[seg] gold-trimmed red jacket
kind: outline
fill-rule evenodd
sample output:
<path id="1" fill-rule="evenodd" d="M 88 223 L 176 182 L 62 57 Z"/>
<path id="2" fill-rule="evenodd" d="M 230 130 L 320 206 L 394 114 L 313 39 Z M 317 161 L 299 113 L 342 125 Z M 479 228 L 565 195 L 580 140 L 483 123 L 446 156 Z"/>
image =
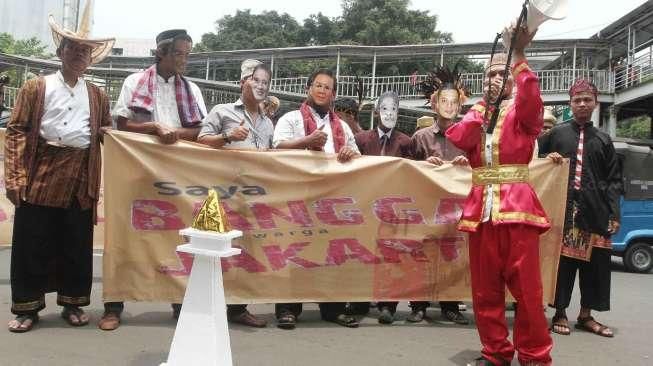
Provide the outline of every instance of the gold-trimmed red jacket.
<path id="1" fill-rule="evenodd" d="M 483 120 L 485 109 L 485 102 L 480 102 L 472 107 L 460 122 L 447 129 L 446 136 L 453 144 L 465 152 L 471 166 L 475 171 L 473 184 L 464 206 L 458 229 L 462 231 L 475 232 L 482 219 L 487 195 L 492 194 L 492 206 L 490 218 L 493 224 L 518 223 L 537 227 L 544 233 L 550 226 L 550 222 L 535 192 L 527 180 L 527 165 L 532 157 L 536 139 L 543 126 L 543 106 L 537 76 L 531 71 L 526 62 L 520 62 L 513 66 L 513 77 L 517 87 L 517 92 L 513 103 L 501 108 L 496 126 L 492 135 L 492 165 L 488 168 L 485 156 L 486 135 L 483 128 Z M 484 175 L 476 173 L 498 173 L 502 178 L 494 178 L 505 183 L 491 184 L 491 193 L 488 184 L 479 183 L 478 177 Z"/>

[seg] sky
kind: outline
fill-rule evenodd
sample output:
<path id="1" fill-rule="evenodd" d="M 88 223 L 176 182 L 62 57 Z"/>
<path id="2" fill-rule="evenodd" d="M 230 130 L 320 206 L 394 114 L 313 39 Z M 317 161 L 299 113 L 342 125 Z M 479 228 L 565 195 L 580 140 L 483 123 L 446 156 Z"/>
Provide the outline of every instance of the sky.
<path id="1" fill-rule="evenodd" d="M 308 1 L 304 0 L 278 0 L 268 1 L 240 0 L 236 1 L 214 0 L 95 0 L 95 19 L 93 31 L 95 36 L 113 36 L 119 38 L 146 38 L 153 39 L 162 30 L 176 28 L 185 28 L 197 43 L 201 38 L 202 34 L 215 31 L 215 21 L 223 16 L 235 13 L 237 9 L 250 9 L 254 13 L 259 13 L 265 10 L 275 10 L 280 13 L 286 12 L 302 23 L 305 17 L 320 12 L 330 17 L 341 15 L 341 0 Z M 499 31 L 512 20 L 516 19 L 521 9 L 522 0 L 477 0 L 457 1 L 411 0 L 410 9 L 427 10 L 438 16 L 437 30 L 451 32 L 456 43 L 491 42 Z M 592 35 L 645 2 L 647 0 L 624 0 L 610 1 L 588 0 L 569 0 L 569 14 L 564 20 L 546 22 L 541 26 L 535 39 L 572 38 L 584 38 Z"/>

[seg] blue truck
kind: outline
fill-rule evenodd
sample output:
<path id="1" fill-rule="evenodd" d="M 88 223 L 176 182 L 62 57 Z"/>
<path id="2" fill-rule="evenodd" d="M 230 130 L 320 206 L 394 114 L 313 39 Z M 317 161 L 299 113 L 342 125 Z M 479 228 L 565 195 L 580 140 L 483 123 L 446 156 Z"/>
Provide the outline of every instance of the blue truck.
<path id="1" fill-rule="evenodd" d="M 618 155 L 622 169 L 623 181 L 623 195 L 621 199 L 621 224 L 619 232 L 612 237 L 613 247 L 613 255 L 622 257 L 624 265 L 629 272 L 648 273 L 653 266 L 653 140 L 630 140 L 616 139 L 614 145 Z"/>

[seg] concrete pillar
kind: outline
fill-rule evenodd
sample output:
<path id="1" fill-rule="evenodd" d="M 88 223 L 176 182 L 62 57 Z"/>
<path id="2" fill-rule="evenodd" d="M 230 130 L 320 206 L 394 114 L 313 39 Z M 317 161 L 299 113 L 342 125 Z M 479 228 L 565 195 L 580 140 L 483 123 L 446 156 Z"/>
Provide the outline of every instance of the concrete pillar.
<path id="1" fill-rule="evenodd" d="M 612 138 L 616 137 L 617 116 L 618 114 L 619 107 L 614 105 L 612 105 L 609 109 L 609 117 L 607 127 L 607 132 L 610 136 Z"/>
<path id="2" fill-rule="evenodd" d="M 597 103 L 596 107 L 592 113 L 591 119 L 593 123 L 594 127 L 599 128 L 600 124 L 600 103 Z"/>

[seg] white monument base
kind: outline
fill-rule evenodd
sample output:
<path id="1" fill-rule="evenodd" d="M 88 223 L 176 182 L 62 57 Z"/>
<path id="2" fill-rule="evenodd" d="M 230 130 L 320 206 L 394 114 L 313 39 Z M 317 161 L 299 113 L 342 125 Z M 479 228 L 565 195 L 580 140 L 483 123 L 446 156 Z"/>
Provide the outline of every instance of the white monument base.
<path id="1" fill-rule="evenodd" d="M 190 237 L 190 243 L 178 246 L 177 251 L 191 253 L 195 255 L 184 298 L 182 310 L 180 314 L 167 361 L 160 366 L 187 366 L 191 365 L 212 366 L 232 366 L 232 360 L 226 312 L 226 306 L 220 258 L 240 254 L 241 250 L 237 248 L 231 248 L 231 240 L 242 235 L 241 231 L 233 230 L 226 233 L 217 233 L 197 230 L 189 228 L 180 231 L 180 234 Z M 211 241 L 214 249 L 211 249 Z"/>

